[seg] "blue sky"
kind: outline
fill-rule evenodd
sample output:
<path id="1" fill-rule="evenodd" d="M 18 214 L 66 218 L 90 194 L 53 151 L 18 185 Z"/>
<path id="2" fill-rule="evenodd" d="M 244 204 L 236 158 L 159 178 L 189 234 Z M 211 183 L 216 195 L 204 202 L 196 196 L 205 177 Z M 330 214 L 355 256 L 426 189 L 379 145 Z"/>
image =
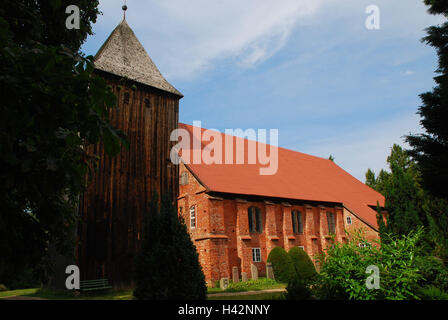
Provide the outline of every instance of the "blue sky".
<path id="1" fill-rule="evenodd" d="M 337 164 L 362 181 L 367 167 L 378 171 L 386 166 L 386 158 L 394 142 L 403 145 L 402 135 L 420 132 L 419 117 L 416 113 L 420 103 L 418 95 L 433 88 L 437 57 L 435 51 L 420 41 L 426 27 L 443 22 L 442 17 L 429 15 L 421 0 L 225 0 L 168 0 L 164 1 L 128 0 L 127 21 L 166 79 L 186 96 L 180 102 L 180 121 L 191 125 L 194 120 L 202 120 L 202 126 L 223 131 L 227 128 L 252 128 L 279 129 L 279 146 L 327 158 L 331 153 Z M 112 30 L 122 19 L 121 0 L 104 0 L 99 2 L 102 14 L 94 26 L 95 34 L 87 39 L 82 51 L 88 54 L 95 54 Z M 369 30 L 365 27 L 366 7 L 372 4 L 380 8 L 380 30 Z"/>

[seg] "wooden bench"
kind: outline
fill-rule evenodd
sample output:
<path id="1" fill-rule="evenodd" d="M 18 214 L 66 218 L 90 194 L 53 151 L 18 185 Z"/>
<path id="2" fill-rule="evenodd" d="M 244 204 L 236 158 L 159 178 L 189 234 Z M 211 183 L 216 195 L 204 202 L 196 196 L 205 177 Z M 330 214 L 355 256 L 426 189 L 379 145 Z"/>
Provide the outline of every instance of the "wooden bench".
<path id="1" fill-rule="evenodd" d="M 112 288 L 113 287 L 109 285 L 108 279 L 98 279 L 94 280 L 88 280 L 80 281 L 80 291 L 92 291 L 103 290 L 107 290 Z"/>

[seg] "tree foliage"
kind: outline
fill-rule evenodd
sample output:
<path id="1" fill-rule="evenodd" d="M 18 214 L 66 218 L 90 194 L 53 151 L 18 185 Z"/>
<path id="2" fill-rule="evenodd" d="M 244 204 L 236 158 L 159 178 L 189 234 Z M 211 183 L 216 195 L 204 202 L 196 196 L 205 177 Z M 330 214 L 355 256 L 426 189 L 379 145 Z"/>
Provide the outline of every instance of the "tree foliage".
<path id="1" fill-rule="evenodd" d="M 390 154 L 387 159 L 390 171 L 381 170 L 377 178 L 370 168 L 366 174 L 366 184 L 383 194 L 385 198 L 385 208 L 388 213 L 387 224 L 384 223 L 382 215 L 378 214 L 378 222 L 381 234 L 388 233 L 392 233 L 398 235 L 405 235 L 421 226 L 427 226 L 428 224 L 425 211 L 423 207 L 425 196 L 420 184 L 420 177 L 415 164 L 407 153 L 398 145 L 394 144 Z"/>
<path id="2" fill-rule="evenodd" d="M 85 175 L 94 167 L 96 159 L 87 157 L 84 146 L 103 141 L 109 154 L 116 154 L 120 149 L 120 143 L 125 143 L 123 135 L 109 125 L 109 113 L 117 100 L 104 80 L 93 75 L 92 57 L 85 57 L 79 50 L 81 45 L 89 34 L 98 14 L 98 1 L 84 0 L 17 0 L 0 2 L 0 85 L 2 96 L 0 126 L 0 177 L 2 181 L 0 192 L 0 251 L 2 255 L 0 262 L 0 281 L 6 284 L 23 269 L 41 264 L 46 254 L 49 242 L 55 243 L 61 253 L 68 252 L 72 245 L 73 227 L 76 223 L 76 210 L 78 196 L 85 186 Z M 65 26 L 65 8 L 71 4 L 78 5 L 81 11 L 80 30 L 68 30 Z"/>
<path id="3" fill-rule="evenodd" d="M 135 268 L 135 279 L 136 287 L 134 291 L 135 298 L 139 300 L 201 300 L 206 298 L 207 290 L 204 277 L 196 249 L 191 239 L 184 221 L 180 220 L 169 196 L 164 196 L 160 206 L 155 194 L 150 205 L 150 211 L 145 215 L 142 246 L 139 254 L 136 259 Z"/>
<path id="4" fill-rule="evenodd" d="M 425 133 L 417 135 L 410 135 L 405 138 L 411 147 L 409 152 L 416 161 L 419 167 L 422 177 L 424 188 L 430 192 L 434 196 L 443 198 L 448 200 L 448 189 L 445 184 L 448 180 L 448 107 L 448 23 L 446 20 L 442 25 L 432 26 L 427 29 L 427 36 L 421 40 L 435 48 L 438 56 L 438 69 L 436 70 L 437 76 L 433 78 L 437 85 L 430 91 L 420 95 L 423 104 L 420 107 L 418 113 L 421 117 L 420 123 L 425 130 Z M 429 7 L 428 11 L 432 14 L 442 14 L 448 18 L 448 2 L 440 0 L 424 0 Z"/>

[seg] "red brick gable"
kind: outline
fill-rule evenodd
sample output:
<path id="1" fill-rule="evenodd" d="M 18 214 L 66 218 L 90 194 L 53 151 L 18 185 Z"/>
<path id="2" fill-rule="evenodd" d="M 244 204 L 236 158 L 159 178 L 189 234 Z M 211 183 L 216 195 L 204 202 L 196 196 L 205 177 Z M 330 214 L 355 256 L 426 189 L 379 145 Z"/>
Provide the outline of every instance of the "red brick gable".
<path id="1" fill-rule="evenodd" d="M 189 153 L 191 158 L 182 160 L 189 160 L 187 166 L 208 192 L 215 192 L 301 200 L 311 201 L 341 203 L 348 209 L 355 214 L 364 222 L 377 230 L 376 211 L 368 206 L 384 205 L 384 197 L 380 194 L 352 176 L 330 160 L 279 147 L 274 147 L 278 152 L 278 171 L 273 175 L 259 175 L 259 169 L 267 166 L 260 163 L 247 164 L 247 154 L 244 164 L 226 164 L 224 159 L 226 151 L 224 147 L 222 164 L 193 164 L 193 152 Z M 235 158 L 237 140 L 243 140 L 246 152 L 249 140 L 234 136 L 233 153 Z M 193 127 L 179 122 L 179 128 L 186 130 L 190 133 L 190 137 L 193 137 Z M 267 145 L 256 141 L 257 149 Z M 223 145 L 227 135 L 221 133 Z M 207 143 L 201 143 L 202 151 L 206 147 Z M 191 151 L 193 151 L 193 141 L 190 142 Z"/>

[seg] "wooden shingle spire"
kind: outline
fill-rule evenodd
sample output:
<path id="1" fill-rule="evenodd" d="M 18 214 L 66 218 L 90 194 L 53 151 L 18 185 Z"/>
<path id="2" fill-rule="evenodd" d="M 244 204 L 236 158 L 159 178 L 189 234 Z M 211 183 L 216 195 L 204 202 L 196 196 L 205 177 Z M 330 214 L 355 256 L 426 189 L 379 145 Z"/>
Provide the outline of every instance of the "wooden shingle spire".
<path id="1" fill-rule="evenodd" d="M 137 38 L 132 30 L 124 18 L 121 23 L 114 29 L 108 38 L 99 50 L 94 59 L 94 64 L 96 69 L 133 80 L 140 83 L 154 87 L 181 97 L 184 96 L 164 78 Z M 122 9 L 125 13 L 125 4 Z"/>

